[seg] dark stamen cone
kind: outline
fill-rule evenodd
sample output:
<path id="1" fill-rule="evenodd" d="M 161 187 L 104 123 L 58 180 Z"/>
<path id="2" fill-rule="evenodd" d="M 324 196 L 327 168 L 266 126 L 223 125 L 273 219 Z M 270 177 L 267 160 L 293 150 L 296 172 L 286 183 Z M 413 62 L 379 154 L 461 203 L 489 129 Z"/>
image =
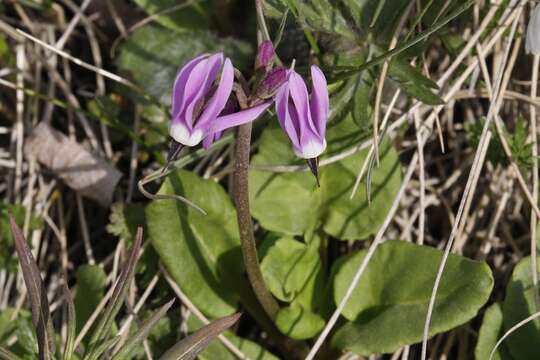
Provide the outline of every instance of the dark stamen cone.
<path id="1" fill-rule="evenodd" d="M 171 139 L 169 147 L 169 149 L 167 157 L 167 162 L 165 166 L 162 171 L 163 174 L 169 167 L 171 162 L 175 161 L 183 147 L 183 145 L 173 139 Z"/>
<path id="2" fill-rule="evenodd" d="M 319 179 L 318 175 L 318 171 L 319 159 L 318 157 L 315 158 L 307 159 L 307 163 L 312 173 L 315 177 L 316 178 L 317 186 L 320 187 Z"/>

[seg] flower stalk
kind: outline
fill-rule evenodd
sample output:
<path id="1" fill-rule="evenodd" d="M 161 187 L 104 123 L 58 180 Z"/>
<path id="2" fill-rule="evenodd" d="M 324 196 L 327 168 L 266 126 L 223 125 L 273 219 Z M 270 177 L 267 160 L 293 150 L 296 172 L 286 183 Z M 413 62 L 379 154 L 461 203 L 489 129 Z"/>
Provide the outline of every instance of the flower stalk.
<path id="1" fill-rule="evenodd" d="M 266 314 L 273 320 L 279 310 L 279 305 L 267 288 L 264 281 L 260 267 L 254 233 L 249 201 L 249 186 L 248 177 L 250 158 L 252 124 L 249 122 L 238 127 L 235 149 L 235 163 L 233 177 L 233 196 L 236 207 L 242 253 L 245 267 L 249 281 L 258 300 Z M 237 88 L 237 97 L 239 100 L 240 109 L 248 108 L 247 99 L 241 88 Z"/>

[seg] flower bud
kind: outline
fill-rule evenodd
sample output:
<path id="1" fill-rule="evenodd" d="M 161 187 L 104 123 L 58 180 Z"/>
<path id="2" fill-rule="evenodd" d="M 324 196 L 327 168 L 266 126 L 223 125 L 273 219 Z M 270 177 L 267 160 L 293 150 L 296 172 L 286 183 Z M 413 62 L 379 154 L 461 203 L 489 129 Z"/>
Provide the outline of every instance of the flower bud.
<path id="1" fill-rule="evenodd" d="M 255 71 L 261 70 L 267 71 L 271 68 L 273 61 L 274 54 L 274 50 L 272 42 L 268 40 L 262 42 L 258 49 L 258 51 L 255 63 Z"/>
<path id="2" fill-rule="evenodd" d="M 256 94 L 258 98 L 263 99 L 268 99 L 274 96 L 277 91 L 282 84 L 286 81 L 287 75 L 287 70 L 282 67 L 278 67 L 269 71 L 265 76 L 261 82 L 257 90 Z"/>

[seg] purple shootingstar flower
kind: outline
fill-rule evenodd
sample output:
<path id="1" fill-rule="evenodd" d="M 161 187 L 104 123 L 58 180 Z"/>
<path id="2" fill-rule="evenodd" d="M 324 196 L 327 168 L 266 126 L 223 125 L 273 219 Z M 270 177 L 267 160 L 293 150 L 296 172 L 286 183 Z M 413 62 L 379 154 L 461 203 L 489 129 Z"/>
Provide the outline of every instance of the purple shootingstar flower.
<path id="1" fill-rule="evenodd" d="M 326 149 L 325 132 L 329 109 L 329 98 L 325 76 L 319 68 L 313 65 L 311 69 L 312 84 L 312 93 L 310 98 L 305 83 L 301 76 L 293 70 L 289 70 L 287 80 L 278 91 L 276 98 L 276 111 L 281 126 L 291 141 L 295 153 L 300 157 L 306 159 L 313 173 L 317 177 L 318 156 Z"/>
<path id="2" fill-rule="evenodd" d="M 222 53 L 211 55 L 202 55 L 188 62 L 179 72 L 174 83 L 172 95 L 172 120 L 170 128 L 170 135 L 174 140 L 169 153 L 169 159 L 175 158 L 181 145 L 194 146 L 202 141 L 205 148 L 209 147 L 214 141 L 218 139 L 224 130 L 255 120 L 259 116 L 270 106 L 271 102 L 266 102 L 248 109 L 234 113 L 231 108 L 229 99 L 233 88 L 234 78 L 234 68 L 229 58 L 224 58 Z"/>

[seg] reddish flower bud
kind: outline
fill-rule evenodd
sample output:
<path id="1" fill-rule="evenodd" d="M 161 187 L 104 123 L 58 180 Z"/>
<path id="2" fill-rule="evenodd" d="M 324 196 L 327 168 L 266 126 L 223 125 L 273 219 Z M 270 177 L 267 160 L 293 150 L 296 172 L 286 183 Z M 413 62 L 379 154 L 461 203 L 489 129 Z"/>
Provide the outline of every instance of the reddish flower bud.
<path id="1" fill-rule="evenodd" d="M 255 63 L 255 71 L 258 71 L 260 69 L 267 71 L 271 68 L 273 61 L 274 54 L 274 50 L 272 42 L 268 40 L 262 42 L 259 47 Z"/>
<path id="2" fill-rule="evenodd" d="M 267 99 L 273 97 L 281 85 L 286 81 L 287 75 L 287 70 L 282 67 L 278 67 L 269 71 L 265 76 L 261 82 L 257 90 L 257 97 L 261 99 Z"/>

